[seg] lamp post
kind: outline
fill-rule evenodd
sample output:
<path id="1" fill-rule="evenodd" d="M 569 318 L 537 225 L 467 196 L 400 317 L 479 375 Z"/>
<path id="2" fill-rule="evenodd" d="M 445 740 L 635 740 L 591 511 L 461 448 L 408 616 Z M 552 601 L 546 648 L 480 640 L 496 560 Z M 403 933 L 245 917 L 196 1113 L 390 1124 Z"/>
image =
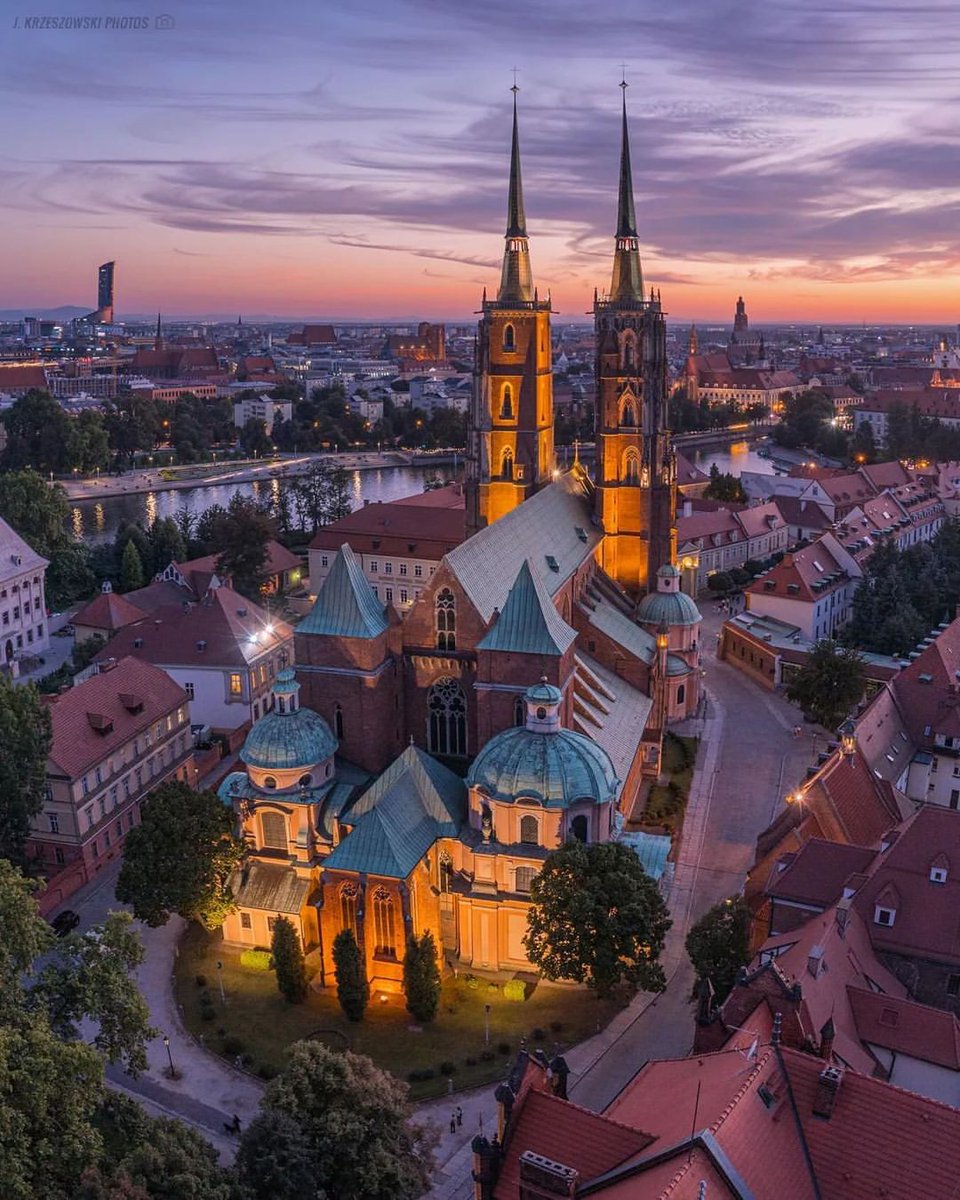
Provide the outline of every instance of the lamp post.
<path id="1" fill-rule="evenodd" d="M 174 1065 L 170 1048 L 170 1039 L 165 1034 L 162 1040 L 167 1053 L 169 1065 L 169 1078 L 174 1080 L 180 1077 Z"/>
<path id="2" fill-rule="evenodd" d="M 485 1039 L 485 1045 L 489 1047 L 490 1041 L 490 1018 L 491 1006 L 488 1002 L 484 1007 Z"/>
<path id="3" fill-rule="evenodd" d="M 222 961 L 218 960 L 216 964 L 217 970 L 217 975 L 222 1005 L 225 1005 L 225 994 L 223 982 L 222 971 L 223 966 Z"/>

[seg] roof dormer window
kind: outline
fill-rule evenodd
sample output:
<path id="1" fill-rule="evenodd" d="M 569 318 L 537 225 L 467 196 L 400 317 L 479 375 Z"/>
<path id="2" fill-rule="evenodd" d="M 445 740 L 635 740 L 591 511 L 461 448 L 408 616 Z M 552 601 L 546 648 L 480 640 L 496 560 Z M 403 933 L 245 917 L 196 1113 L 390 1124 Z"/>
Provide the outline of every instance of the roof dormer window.
<path id="1" fill-rule="evenodd" d="M 944 884 L 947 880 L 947 872 L 945 868 L 937 866 L 935 867 L 931 867 L 929 877 L 930 881 L 939 884 Z"/>
<path id="2" fill-rule="evenodd" d="M 878 905 L 875 906 L 874 923 L 888 928 L 894 925 L 896 917 L 896 910 L 888 907 Z"/>

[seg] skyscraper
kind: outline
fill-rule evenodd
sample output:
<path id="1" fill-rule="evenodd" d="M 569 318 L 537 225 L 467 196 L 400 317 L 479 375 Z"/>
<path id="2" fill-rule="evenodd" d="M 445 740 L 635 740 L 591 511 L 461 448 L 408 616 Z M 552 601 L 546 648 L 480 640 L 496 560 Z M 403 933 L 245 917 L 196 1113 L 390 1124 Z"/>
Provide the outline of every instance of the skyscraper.
<path id="1" fill-rule="evenodd" d="M 87 322 L 98 324 L 112 324 L 114 320 L 114 283 L 115 261 L 111 261 L 100 265 L 98 272 L 97 309 L 81 319 Z"/>

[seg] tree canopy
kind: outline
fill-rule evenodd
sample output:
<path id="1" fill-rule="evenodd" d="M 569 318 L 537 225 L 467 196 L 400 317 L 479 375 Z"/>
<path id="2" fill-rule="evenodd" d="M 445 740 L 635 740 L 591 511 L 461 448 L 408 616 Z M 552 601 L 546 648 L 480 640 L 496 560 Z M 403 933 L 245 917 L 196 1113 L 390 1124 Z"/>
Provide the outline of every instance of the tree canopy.
<path id="1" fill-rule="evenodd" d="M 275 921 L 271 942 L 271 953 L 279 991 L 292 1003 L 302 1003 L 306 997 L 308 984 L 304 955 L 299 939 L 291 921 L 285 917 L 279 915 Z"/>
<path id="2" fill-rule="evenodd" d="M 666 906 L 655 882 L 643 869 L 634 851 L 618 842 L 586 844 L 573 840 L 549 854 L 540 873 L 533 880 L 525 946 L 531 959 L 550 980 L 566 979 L 587 984 L 604 996 L 621 980 L 646 991 L 662 991 L 666 980 L 658 960 L 671 923 Z"/>
<path id="3" fill-rule="evenodd" d="M 289 1171 L 293 1179 L 312 1179 L 315 1195 L 325 1200 L 415 1200 L 428 1186 L 432 1165 L 433 1138 L 411 1119 L 406 1086 L 374 1065 L 370 1059 L 350 1052 L 336 1052 L 315 1041 L 294 1044 L 288 1066 L 267 1088 L 260 1116 L 250 1123 L 241 1140 L 237 1163 L 241 1180 L 251 1188 L 255 1200 L 293 1200 L 299 1194 L 283 1181 L 283 1172 Z"/>
<path id="4" fill-rule="evenodd" d="M 787 698 L 827 729 L 836 729 L 863 695 L 865 680 L 863 660 L 857 650 L 844 647 L 828 638 L 817 643 L 804 664 L 789 682 L 786 691 Z"/>
<path id="5" fill-rule="evenodd" d="M 174 911 L 188 920 L 196 920 L 209 929 L 219 928 L 235 903 L 228 881 L 244 857 L 244 845 L 234 834 L 234 816 L 213 791 L 195 791 L 183 782 L 173 781 L 161 785 L 150 794 L 143 807 L 142 822 L 127 834 L 123 863 L 116 888 L 117 899 L 132 905 L 135 916 L 152 927 L 163 925 Z"/>
<path id="6" fill-rule="evenodd" d="M 412 937 L 408 940 L 403 963 L 403 982 L 407 1009 L 416 1020 L 427 1023 L 434 1019 L 439 1006 L 441 990 L 441 980 L 437 957 L 437 948 L 432 933 L 428 930 L 420 937 Z"/>
<path id="7" fill-rule="evenodd" d="M 338 1003 L 349 1020 L 357 1022 L 362 1020 L 369 1000 L 369 985 L 365 974 L 363 960 L 353 931 L 347 928 L 340 931 L 334 940 L 332 951 L 336 974 Z"/>
<path id="8" fill-rule="evenodd" d="M 42 811 L 45 792 L 47 759 L 51 742 L 51 726 L 50 713 L 34 684 L 15 685 L 6 674 L 0 676 L 0 824 L 0 856 L 15 861 L 23 861 L 24 847 L 30 832 L 31 820 Z"/>
<path id="9" fill-rule="evenodd" d="M 732 989 L 739 971 L 749 960 L 749 933 L 751 916 L 749 908 L 741 896 L 732 896 L 716 904 L 691 927 L 685 941 L 686 950 L 695 971 L 697 984 L 708 979 L 713 986 L 716 1003 L 722 1003 Z"/>
<path id="10" fill-rule="evenodd" d="M 212 525 L 213 539 L 219 550 L 216 566 L 218 574 L 230 577 L 236 590 L 253 599 L 257 598 L 266 579 L 265 569 L 268 555 L 268 543 L 276 532 L 272 521 L 260 508 L 254 500 L 235 492 L 225 513 L 217 516 Z"/>

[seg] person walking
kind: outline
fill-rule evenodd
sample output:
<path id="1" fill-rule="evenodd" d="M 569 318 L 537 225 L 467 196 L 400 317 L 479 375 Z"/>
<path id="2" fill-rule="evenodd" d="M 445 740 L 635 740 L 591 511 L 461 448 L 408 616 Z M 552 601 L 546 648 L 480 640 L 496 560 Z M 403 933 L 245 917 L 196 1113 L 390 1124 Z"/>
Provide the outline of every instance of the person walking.
<path id="1" fill-rule="evenodd" d="M 450 1133 L 455 1135 L 457 1128 L 456 1112 L 452 1111 L 450 1119 Z"/>
<path id="2" fill-rule="evenodd" d="M 458 1129 L 462 1126 L 463 1112 L 462 1107 L 457 1106 L 456 1111 L 456 1126 Z"/>

